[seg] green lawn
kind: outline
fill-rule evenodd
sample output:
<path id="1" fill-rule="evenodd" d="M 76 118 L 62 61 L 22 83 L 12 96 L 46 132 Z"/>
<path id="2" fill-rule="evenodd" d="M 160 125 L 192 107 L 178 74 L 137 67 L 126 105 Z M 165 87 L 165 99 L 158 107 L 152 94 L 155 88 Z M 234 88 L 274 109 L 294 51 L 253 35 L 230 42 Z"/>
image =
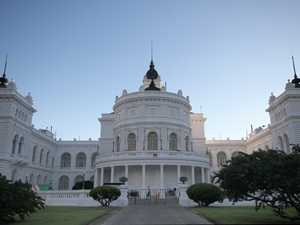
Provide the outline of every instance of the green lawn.
<path id="1" fill-rule="evenodd" d="M 224 224 L 299 224 L 300 221 L 291 222 L 291 221 L 287 219 L 283 219 L 277 216 L 272 212 L 270 207 L 260 208 L 259 211 L 255 211 L 255 206 L 230 206 L 228 207 L 198 207 L 192 208 L 194 211 L 199 212 L 214 220 Z M 287 209 L 286 212 L 290 215 L 297 215 L 296 209 Z"/>
<path id="2" fill-rule="evenodd" d="M 93 220 L 111 211 L 120 208 L 118 207 L 74 207 L 54 206 L 45 207 L 45 210 L 39 210 L 35 213 L 31 214 L 29 218 L 27 216 L 24 222 L 18 218 L 20 217 L 16 217 L 17 221 L 9 224 L 32 225 L 84 225 Z"/>

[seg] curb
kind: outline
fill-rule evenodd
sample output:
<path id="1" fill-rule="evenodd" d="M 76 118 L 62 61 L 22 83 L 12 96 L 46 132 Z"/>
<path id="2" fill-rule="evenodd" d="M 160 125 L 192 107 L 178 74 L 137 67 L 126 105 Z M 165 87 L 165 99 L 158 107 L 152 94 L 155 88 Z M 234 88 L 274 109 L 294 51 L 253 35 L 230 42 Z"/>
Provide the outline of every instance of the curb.
<path id="1" fill-rule="evenodd" d="M 121 209 L 114 210 L 107 213 L 91 221 L 84 225 L 94 225 L 103 224 L 100 222 L 104 222 L 101 220 L 106 220 L 110 218 L 112 216 L 116 214 L 124 208 L 124 207 L 119 208 Z"/>
<path id="2" fill-rule="evenodd" d="M 203 218 L 216 225 L 223 225 L 223 224 L 209 217 L 208 217 L 205 215 L 199 212 L 197 212 L 191 209 L 192 208 L 185 207 L 186 209 L 195 214 L 198 215 L 198 216 Z"/>

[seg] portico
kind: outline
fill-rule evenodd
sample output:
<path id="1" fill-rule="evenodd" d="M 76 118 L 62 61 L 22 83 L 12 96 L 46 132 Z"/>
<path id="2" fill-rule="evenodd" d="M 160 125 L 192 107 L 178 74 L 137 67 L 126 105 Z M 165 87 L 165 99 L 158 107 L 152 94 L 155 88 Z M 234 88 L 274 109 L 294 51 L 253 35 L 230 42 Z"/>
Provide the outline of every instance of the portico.
<path id="1" fill-rule="evenodd" d="M 139 188 L 143 189 L 150 188 L 178 188 L 179 179 L 182 175 L 188 177 L 187 184 L 202 183 L 210 183 L 210 173 L 208 156 L 200 153 L 176 153 L 177 158 L 173 155 L 169 155 L 171 151 L 155 151 L 155 158 L 152 153 L 150 154 L 145 154 L 150 152 L 141 151 L 139 152 L 135 152 L 135 155 L 130 155 L 133 153 L 113 153 L 97 156 L 97 163 L 95 167 L 95 186 L 103 185 L 105 183 L 112 183 L 119 182 L 119 178 L 123 176 L 128 178 L 127 184 L 130 189 Z"/>

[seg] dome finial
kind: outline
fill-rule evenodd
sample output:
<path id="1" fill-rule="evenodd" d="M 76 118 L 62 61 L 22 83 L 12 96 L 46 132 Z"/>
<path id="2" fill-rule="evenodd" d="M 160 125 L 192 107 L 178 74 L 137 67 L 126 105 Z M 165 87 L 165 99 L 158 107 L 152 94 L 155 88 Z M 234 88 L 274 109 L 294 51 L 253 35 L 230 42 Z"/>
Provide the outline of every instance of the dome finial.
<path id="1" fill-rule="evenodd" d="M 147 79 L 150 80 L 151 80 L 151 82 L 148 88 L 145 89 L 146 91 L 151 90 L 160 91 L 160 88 L 157 88 L 154 82 L 154 80 L 158 78 L 158 74 L 156 70 L 154 69 L 153 58 L 153 45 L 154 47 L 152 40 L 151 43 L 151 59 L 150 68 L 146 74 Z"/>
<path id="2" fill-rule="evenodd" d="M 295 84 L 295 88 L 300 88 L 300 84 L 298 83 L 300 83 L 300 79 L 297 77 L 295 68 L 294 59 L 292 55 L 293 66 L 294 72 L 294 79 L 292 81 L 293 84 Z"/>
<path id="3" fill-rule="evenodd" d="M 0 88 L 6 88 L 6 86 L 7 88 L 6 83 L 8 83 L 8 79 L 6 77 L 6 69 L 7 65 L 8 53 L 6 56 L 6 60 L 5 65 L 3 77 L 0 78 L 0 83 L 1 81 L 0 86 Z"/>
<path id="4" fill-rule="evenodd" d="M 154 45 L 152 41 L 151 42 L 151 64 L 153 64 L 153 47 Z"/>

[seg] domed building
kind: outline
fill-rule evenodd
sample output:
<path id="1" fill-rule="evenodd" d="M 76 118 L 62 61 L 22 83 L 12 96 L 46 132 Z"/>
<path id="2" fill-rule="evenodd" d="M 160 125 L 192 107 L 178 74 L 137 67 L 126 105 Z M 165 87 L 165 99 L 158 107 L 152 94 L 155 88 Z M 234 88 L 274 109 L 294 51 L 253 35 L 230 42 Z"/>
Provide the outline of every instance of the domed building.
<path id="1" fill-rule="evenodd" d="M 57 140 L 51 129 L 36 129 L 32 123 L 32 118 L 36 110 L 33 106 L 33 97 L 29 94 L 25 97 L 18 93 L 16 83 L 12 80 L 9 84 L 5 72 L 0 80 L 0 173 L 13 180 L 21 179 L 34 185 L 49 184 L 56 190 L 71 190 L 76 181 L 93 180 L 95 186 L 119 182 L 119 178 L 124 176 L 128 178 L 127 184 L 129 189 L 172 189 L 178 187 L 179 177 L 183 176 L 188 178 L 187 185 L 202 182 L 211 182 L 211 176 L 221 168 L 227 160 L 238 155 L 239 151 L 250 153 L 259 149 L 278 149 L 290 154 L 291 150 L 290 144 L 300 144 L 300 80 L 294 71 L 294 79 L 286 84 L 285 91 L 277 97 L 272 94 L 268 100 L 269 105 L 266 110 L 270 116 L 270 122 L 267 126 L 253 129 L 246 139 L 236 140 L 206 140 L 204 129 L 205 118 L 202 113 L 192 113 L 189 96 L 183 96 L 181 89 L 176 93 L 167 92 L 166 87 L 161 85 L 161 78 L 155 68 L 153 61 L 151 61 L 150 68 L 144 76 L 142 81 L 142 85 L 136 92 L 128 93 L 125 89 L 120 97 L 116 96 L 115 102 L 112 113 L 103 113 L 99 120 L 101 124 L 101 132 L 99 140 Z"/>
<path id="2" fill-rule="evenodd" d="M 192 184 L 202 182 L 210 182 L 210 163 L 209 158 L 206 154 L 204 130 L 204 125 L 205 119 L 202 114 L 197 114 L 191 113 L 192 106 L 189 103 L 189 97 L 184 97 L 181 90 L 176 93 L 167 92 L 166 87 L 161 86 L 161 79 L 154 67 L 153 61 L 151 61 L 150 68 L 144 77 L 143 83 L 138 92 L 128 93 L 125 89 L 120 97 L 116 96 L 115 103 L 113 107 L 114 113 L 103 114 L 99 120 L 101 124 L 101 136 L 99 140 L 99 153 L 96 159 L 95 166 L 95 185 L 102 185 L 105 183 L 113 183 L 118 182 L 119 178 L 123 176 L 128 177 L 128 187 L 132 189 L 137 188 L 178 188 L 179 177 L 184 176 L 188 177 L 188 184 Z"/>

